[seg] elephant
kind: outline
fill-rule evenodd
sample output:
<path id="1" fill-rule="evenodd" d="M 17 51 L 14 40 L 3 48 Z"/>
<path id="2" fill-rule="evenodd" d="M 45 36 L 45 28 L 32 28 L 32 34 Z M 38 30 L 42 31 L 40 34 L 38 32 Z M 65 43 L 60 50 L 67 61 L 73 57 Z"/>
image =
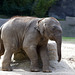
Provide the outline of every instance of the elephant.
<path id="1" fill-rule="evenodd" d="M 4 58 L 3 59 L 2 66 L 2 70 L 5 71 L 12 71 L 12 69 L 10 65 L 11 61 L 11 57 L 13 53 L 17 52 L 18 50 L 23 49 L 25 51 L 31 62 L 30 69 L 30 71 L 35 72 L 36 72 L 40 71 L 39 66 L 38 58 L 38 54 L 37 51 L 39 51 L 43 66 L 42 65 L 43 72 L 51 72 L 49 65 L 49 57 L 48 53 L 47 44 L 49 39 L 52 40 L 56 41 L 57 45 L 58 61 L 58 63 L 61 59 L 61 51 L 62 35 L 62 29 L 58 20 L 53 17 L 39 18 L 35 17 L 23 16 L 25 17 L 21 16 L 16 16 L 18 17 L 14 17 L 9 20 L 1 26 L 0 30 L 1 36 L 0 34 L 1 38 L 3 47 Z"/>

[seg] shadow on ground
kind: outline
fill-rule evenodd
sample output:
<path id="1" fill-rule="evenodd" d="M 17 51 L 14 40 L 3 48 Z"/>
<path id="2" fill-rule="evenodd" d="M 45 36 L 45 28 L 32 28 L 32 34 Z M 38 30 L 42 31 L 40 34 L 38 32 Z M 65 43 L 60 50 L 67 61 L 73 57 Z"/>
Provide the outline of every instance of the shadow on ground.
<path id="1" fill-rule="evenodd" d="M 62 75 L 60 74 L 64 75 L 68 75 L 71 73 L 73 75 L 74 71 L 73 70 L 68 64 L 66 61 L 67 60 L 62 60 L 62 61 L 58 63 L 57 61 L 50 61 L 50 67 L 52 71 L 52 73 L 44 73 L 42 72 L 42 68 L 40 68 L 40 72 L 30 72 L 30 61 L 28 60 L 24 60 L 26 61 L 18 62 L 12 62 L 11 65 L 13 69 L 14 70 L 9 72 L 7 71 L 1 71 L 1 64 L 0 67 L 0 74 L 3 75 L 7 75 L 5 74 L 9 75 L 7 74 L 11 75 L 15 75 L 13 74 L 18 75 L 49 75 L 47 74 L 52 75 Z M 69 73 L 69 74 L 68 74 L 68 73 Z"/>

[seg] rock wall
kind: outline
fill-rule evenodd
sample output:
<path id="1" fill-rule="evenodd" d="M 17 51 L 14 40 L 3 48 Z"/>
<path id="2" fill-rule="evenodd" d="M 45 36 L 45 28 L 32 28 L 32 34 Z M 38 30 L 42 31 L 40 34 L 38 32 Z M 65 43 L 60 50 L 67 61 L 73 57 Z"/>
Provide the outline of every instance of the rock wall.
<path id="1" fill-rule="evenodd" d="M 51 7 L 48 11 L 48 16 L 50 16 L 54 17 L 58 19 L 65 19 L 67 15 L 68 16 L 75 17 L 75 0 L 60 0 L 56 2 L 56 4 Z"/>
<path id="2" fill-rule="evenodd" d="M 64 21 L 60 21 L 61 26 L 63 31 L 63 36 L 68 37 L 75 37 L 75 17 L 66 17 L 66 20 Z"/>
<path id="3" fill-rule="evenodd" d="M 0 27 L 6 22 L 10 19 L 0 19 Z"/>

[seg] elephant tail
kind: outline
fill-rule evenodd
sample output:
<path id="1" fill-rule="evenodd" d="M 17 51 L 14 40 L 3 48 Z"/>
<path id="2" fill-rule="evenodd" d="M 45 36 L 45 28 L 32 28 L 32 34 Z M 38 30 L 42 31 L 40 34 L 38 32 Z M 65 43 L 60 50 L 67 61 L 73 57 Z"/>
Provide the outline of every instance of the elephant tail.
<path id="1" fill-rule="evenodd" d="M 1 39 L 1 32 L 3 25 L 0 27 L 0 41 Z"/>
<path id="2" fill-rule="evenodd" d="M 2 28 L 0 26 L 0 39 L 1 37 L 1 30 Z"/>
<path id="3" fill-rule="evenodd" d="M 2 25 L 0 28 L 0 41 L 1 39 L 1 35 Z"/>
<path id="4" fill-rule="evenodd" d="M 0 27 L 0 39 L 1 37 L 1 32 L 3 25 Z"/>

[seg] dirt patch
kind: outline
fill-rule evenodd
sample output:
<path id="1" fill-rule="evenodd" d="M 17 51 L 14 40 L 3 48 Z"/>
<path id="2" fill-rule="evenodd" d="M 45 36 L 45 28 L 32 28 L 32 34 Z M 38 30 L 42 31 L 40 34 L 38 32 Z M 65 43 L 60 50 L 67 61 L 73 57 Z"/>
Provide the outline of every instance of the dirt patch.
<path id="1" fill-rule="evenodd" d="M 71 68 L 75 70 L 75 44 L 73 43 L 63 43 L 62 46 L 62 59 L 66 60 L 70 66 Z"/>
<path id="2" fill-rule="evenodd" d="M 51 65 L 50 63 L 50 67 L 52 71 L 53 72 L 49 74 L 52 75 L 62 75 L 60 74 L 67 75 L 75 75 L 75 44 L 69 43 L 62 43 L 62 59 L 60 63 L 59 63 L 56 61 L 50 61 Z M 30 61 L 16 62 L 11 63 L 11 65 L 13 69 L 14 70 L 9 73 L 8 71 L 5 72 L 1 71 L 2 61 L 3 57 L 1 57 L 2 59 L 0 61 L 0 74 L 6 75 L 7 74 L 14 75 L 12 74 L 19 75 L 17 74 L 22 75 L 44 75 L 43 71 L 42 73 L 42 67 L 39 73 L 38 71 L 36 74 L 36 72 L 32 73 L 34 72 L 30 72 Z"/>

